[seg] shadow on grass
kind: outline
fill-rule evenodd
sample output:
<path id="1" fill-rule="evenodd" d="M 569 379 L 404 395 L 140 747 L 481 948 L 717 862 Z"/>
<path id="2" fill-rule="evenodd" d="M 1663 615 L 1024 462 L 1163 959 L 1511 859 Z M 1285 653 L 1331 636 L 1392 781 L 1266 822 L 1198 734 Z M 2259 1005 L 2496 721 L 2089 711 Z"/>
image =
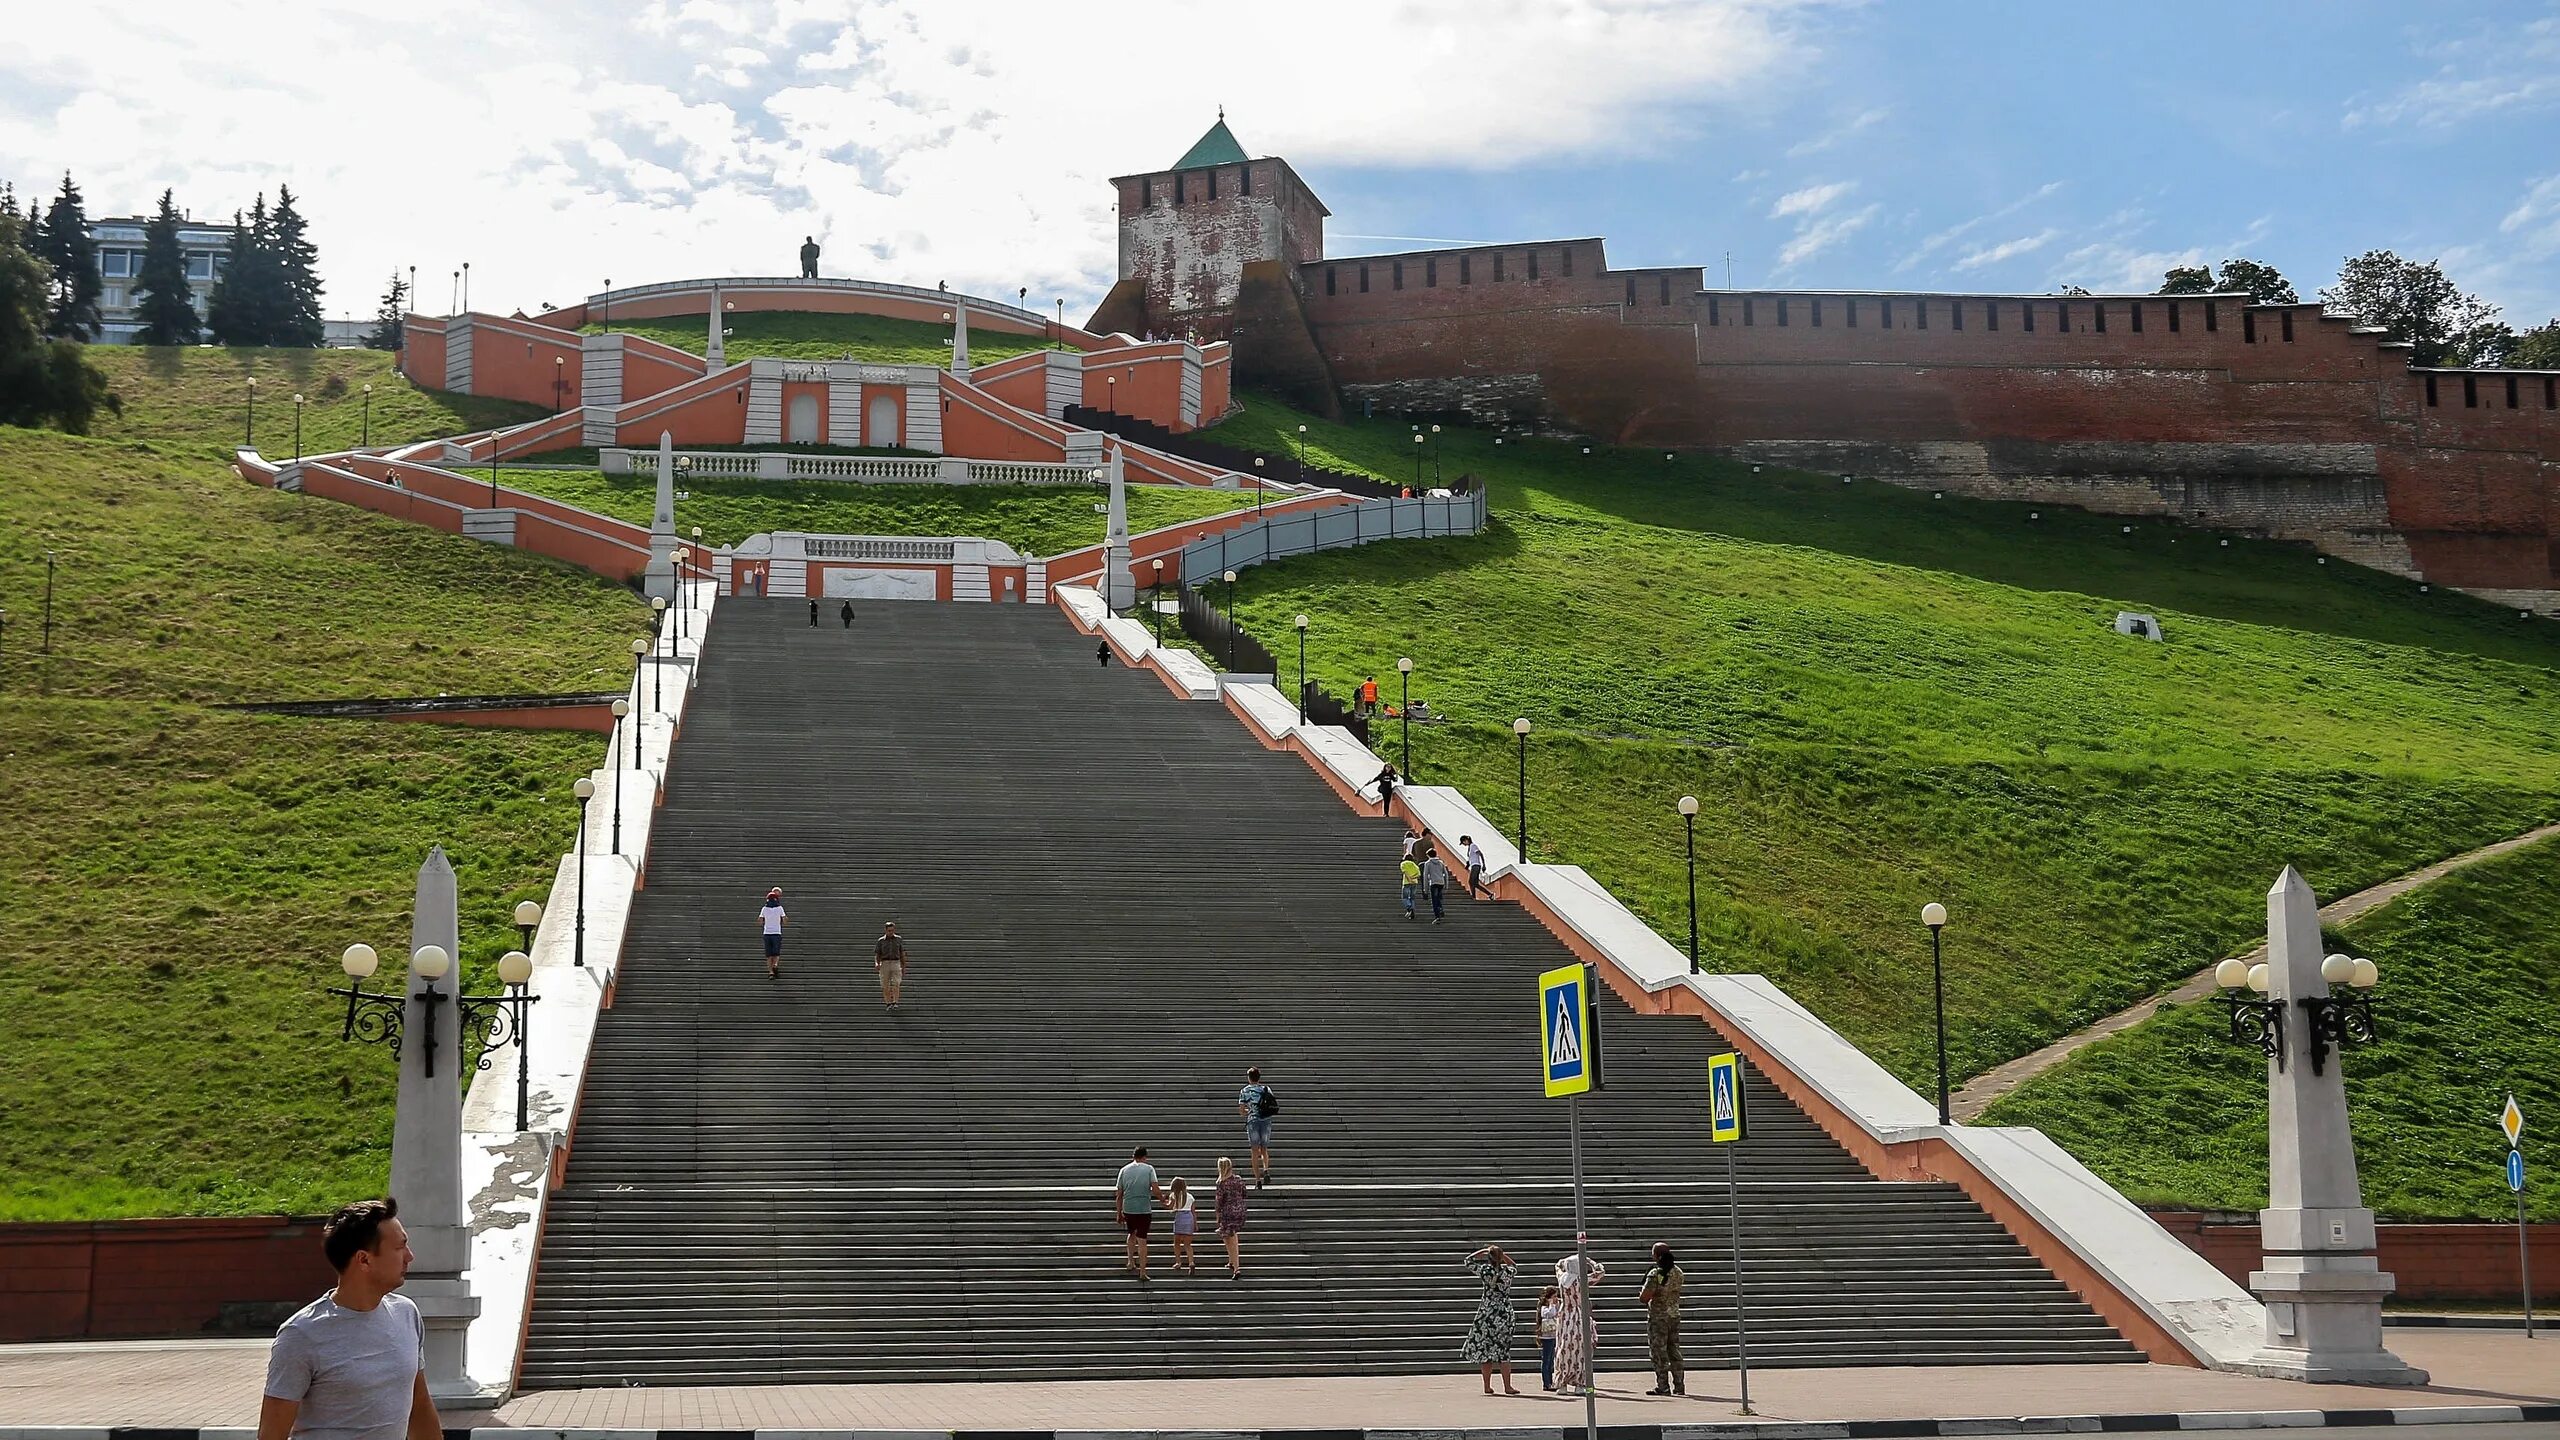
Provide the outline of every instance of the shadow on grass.
<path id="1" fill-rule="evenodd" d="M 1809 549 L 2037 591 L 2088 594 L 2134 609 L 2156 610 L 2560 669 L 2560 629 L 2503 607 L 2440 587 L 2422 594 L 2416 582 L 2330 557 L 2325 564 L 2307 544 L 2255 539 L 2148 518 L 2109 516 L 2063 506 L 1946 497 L 1870 481 L 1853 482 L 1708 457 L 1595 446 L 1510 436 L 1449 424 L 1435 439 L 1442 473 L 1477 475 L 1491 487 L 1495 510 L 1593 518 Z M 1256 395 L 1247 409 L 1218 427 L 1223 442 L 1282 455 L 1303 442 L 1317 455 L 1388 476 L 1411 464 L 1411 427 L 1399 420 L 1330 422 Z"/>

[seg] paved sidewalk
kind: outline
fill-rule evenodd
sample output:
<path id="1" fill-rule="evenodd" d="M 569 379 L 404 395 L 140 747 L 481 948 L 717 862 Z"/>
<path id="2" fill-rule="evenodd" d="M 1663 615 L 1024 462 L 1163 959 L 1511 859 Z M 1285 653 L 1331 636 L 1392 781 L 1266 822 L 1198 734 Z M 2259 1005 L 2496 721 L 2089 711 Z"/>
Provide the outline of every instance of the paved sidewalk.
<path id="1" fill-rule="evenodd" d="M 492 1415 L 447 1415 L 447 1424 L 589 1429 L 696 1430 L 1203 1430 L 1432 1428 L 1578 1425 L 1580 1401 L 1538 1393 L 1532 1364 L 1522 1398 L 1485 1397 L 1472 1374 L 1368 1379 L 1215 1380 L 654 1388 L 549 1392 L 520 1397 Z M 2425 1389 L 2309 1385 L 2155 1365 L 1773 1370 L 1753 1374 L 1754 1408 L 1764 1420 L 1873 1420 L 2378 1409 L 2560 1403 L 2560 1337 L 2452 1329 L 2392 1332 L 2393 1349 L 2435 1376 Z M 251 1341 L 115 1342 L 0 1347 L 0 1427 L 59 1426 L 245 1427 L 255 1425 L 266 1343 Z M 1693 1373 L 1688 1399 L 1646 1398 L 1650 1376 L 1608 1375 L 1600 1418 L 1614 1424 L 1707 1423 L 1739 1419 L 1731 1371 Z"/>

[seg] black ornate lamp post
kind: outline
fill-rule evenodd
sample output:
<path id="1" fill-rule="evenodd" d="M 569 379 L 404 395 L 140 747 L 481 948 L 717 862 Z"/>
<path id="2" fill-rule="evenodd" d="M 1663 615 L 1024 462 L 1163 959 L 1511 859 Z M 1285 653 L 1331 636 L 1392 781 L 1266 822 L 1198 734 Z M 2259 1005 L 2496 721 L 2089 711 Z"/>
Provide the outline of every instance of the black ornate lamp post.
<path id="1" fill-rule="evenodd" d="M 1265 486 L 1265 457 L 1257 454 L 1253 459 L 1255 470 L 1254 485 L 1256 503 L 1255 507 L 1258 521 L 1262 516 L 1264 508 L 1263 501 Z"/>
<path id="2" fill-rule="evenodd" d="M 1924 905 L 1921 914 L 1922 923 L 1929 929 L 1932 941 L 1933 987 L 1936 1039 L 1936 1088 L 1938 1121 L 1942 1126 L 1951 1123 L 1947 1060 L 1941 936 L 1948 914 L 1942 904 L 1933 901 Z"/>
<path id="3" fill-rule="evenodd" d="M 362 418 L 360 434 L 360 448 L 369 449 L 369 423 L 370 401 L 375 387 L 368 381 L 362 387 Z"/>
<path id="4" fill-rule="evenodd" d="M 1149 597 L 1149 608 L 1153 622 L 1155 642 L 1160 646 L 1162 642 L 1162 623 L 1161 590 L 1163 582 L 1163 560 L 1157 558 L 1151 562 L 1151 583 Z"/>
<path id="5" fill-rule="evenodd" d="M 255 403 L 258 381 L 254 375 L 245 377 L 244 447 L 254 447 L 254 425 Z"/>
<path id="6" fill-rule="evenodd" d="M 555 356 L 555 372 L 553 416 L 557 417 L 563 409 L 563 399 L 565 392 L 565 357 Z"/>
<path id="7" fill-rule="evenodd" d="M 1531 721 L 1525 716 L 1514 719 L 1512 728 L 1518 743 L 1518 825 L 1516 837 L 1520 863 L 1528 863 L 1528 836 L 1526 818 L 1526 744 L 1533 727 Z"/>
<path id="8" fill-rule="evenodd" d="M 1676 805 L 1683 819 L 1686 856 L 1689 931 L 1688 946 L 1691 974 L 1700 973 L 1695 874 L 1694 822 L 1699 809 L 1699 801 L 1693 795 L 1682 795 Z"/>
<path id="9" fill-rule="evenodd" d="M 630 643 L 630 652 L 633 656 L 634 670 L 628 693 L 630 701 L 635 703 L 641 694 L 642 669 L 651 644 L 648 640 L 636 637 Z M 635 775 L 642 769 L 641 756 L 641 722 L 634 721 L 629 747 L 632 761 L 631 770 Z"/>
<path id="10" fill-rule="evenodd" d="M 1399 657 L 1396 663 L 1400 678 L 1401 695 L 1400 710 L 1400 747 L 1401 755 L 1400 772 L 1407 783 L 1411 782 L 1413 772 L 1410 757 L 1410 677 L 1414 663 L 1410 657 Z"/>
<path id="11" fill-rule="evenodd" d="M 1298 643 L 1298 674 L 1297 697 L 1298 724 L 1303 725 L 1305 720 L 1307 682 L 1305 676 L 1305 648 L 1309 617 L 1302 612 L 1295 616 L 1294 622 Z"/>
<path id="12" fill-rule="evenodd" d="M 1304 483 L 1304 449 L 1306 444 L 1307 426 L 1302 423 L 1297 426 L 1297 446 L 1294 453 L 1297 471 L 1297 479 L 1302 487 Z"/>
<path id="13" fill-rule="evenodd" d="M 584 968 L 584 940 L 586 908 L 584 902 L 588 849 L 586 838 L 588 812 L 596 787 L 591 778 L 582 776 L 573 783 L 573 794 L 578 803 L 579 813 L 577 864 L 578 879 L 573 942 L 573 967 Z"/>
<path id="14" fill-rule="evenodd" d="M 654 625 L 650 654 L 652 709 L 663 716 L 663 643 L 667 630 L 666 621 L 669 602 L 665 596 L 652 597 Z"/>
<path id="15" fill-rule="evenodd" d="M 610 768 L 614 778 L 614 803 L 611 827 L 611 852 L 620 856 L 620 845 L 623 783 L 622 779 L 621 752 L 625 744 L 624 734 L 632 707 L 628 698 L 618 698 L 612 703 L 611 710 L 614 721 L 614 745 Z M 636 751 L 636 744 L 631 747 Z"/>
<path id="16" fill-rule="evenodd" d="M 1422 491 L 1421 473 L 1425 436 L 1417 429 L 1412 438 L 1414 443 L 1414 468 L 1413 479 L 1410 487 L 1416 494 Z"/>
<path id="17" fill-rule="evenodd" d="M 2322 1074 L 2331 1051 L 2372 1043 L 2379 1036 L 2371 1008 L 2370 990 L 2378 981 L 2378 967 L 2372 959 L 2330 953 L 2321 961 L 2320 977 L 2334 988 L 2328 995 L 2300 997 L 2294 1002 L 2305 1011 L 2304 1046 L 2311 1057 L 2314 1075 Z M 2290 1055 L 2282 1000 L 2250 998 L 2268 992 L 2271 980 L 2268 964 L 2229 959 L 2216 966 L 2216 979 L 2225 992 L 2217 997 L 2230 1011 L 2230 1037 L 2236 1042 L 2258 1048 L 2282 1070 Z"/>
<path id="18" fill-rule="evenodd" d="M 494 995 L 445 994 L 437 985 L 452 969 L 452 956 L 439 945 L 421 946 L 410 958 L 410 968 L 426 985 L 415 998 L 401 991 L 368 991 L 363 984 L 376 973 L 380 960 L 373 947 L 358 942 L 342 952 L 341 967 L 349 983 L 326 993 L 346 996 L 348 1003 L 341 1039 L 386 1044 L 397 1058 L 408 1029 L 408 1008 L 412 997 L 425 1011 L 417 1028 L 422 1042 L 422 1070 L 428 1078 L 435 1076 L 436 1030 L 434 1008 L 449 1002 L 456 1004 L 465 1045 L 476 1031 L 482 1050 L 476 1068 L 487 1068 L 490 1051 L 511 1043 L 518 1047 L 520 1074 L 523 1067 L 527 1007 L 538 1000 L 524 991 L 532 969 L 530 959 L 523 951 L 509 951 L 499 962 L 500 977 L 508 992 Z M 521 1098 L 517 1129 L 525 1129 L 526 1117 Z"/>
<path id="19" fill-rule="evenodd" d="M 1117 376 L 1106 376 L 1106 412 L 1116 419 L 1117 415 L 1116 402 L 1116 392 Z"/>
<path id="20" fill-rule="evenodd" d="M 1442 428 L 1440 424 L 1434 422 L 1429 429 L 1432 438 L 1430 446 L 1433 474 L 1433 486 L 1438 487 L 1442 481 L 1442 473 L 1439 438 Z"/>
<path id="21" fill-rule="evenodd" d="M 1230 674 L 1235 672 L 1237 631 L 1233 615 L 1235 588 L 1238 576 L 1234 569 L 1224 570 L 1222 578 L 1226 587 L 1226 616 L 1229 631 L 1228 640 L 1227 669 Z"/>

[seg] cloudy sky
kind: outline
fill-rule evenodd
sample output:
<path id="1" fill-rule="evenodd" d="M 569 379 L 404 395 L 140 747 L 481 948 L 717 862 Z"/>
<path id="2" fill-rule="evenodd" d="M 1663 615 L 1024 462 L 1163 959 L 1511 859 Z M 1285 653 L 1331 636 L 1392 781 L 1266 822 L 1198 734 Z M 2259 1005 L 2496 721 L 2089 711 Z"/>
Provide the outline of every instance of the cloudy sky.
<path id="1" fill-rule="evenodd" d="M 138 211 L 168 185 L 200 217 L 292 184 L 322 249 L 330 315 L 369 312 L 394 267 L 417 267 L 424 310 L 444 309 L 454 268 L 471 261 L 476 309 L 570 301 L 604 282 L 791 271 L 804 232 L 826 244 L 825 272 L 1091 305 L 1114 270 L 1109 176 L 1168 165 L 1224 107 L 1249 150 L 1287 157 L 1330 205 L 1333 253 L 1600 234 L 1617 264 L 1697 264 L 1741 284 L 2008 291 L 2152 288 L 2167 265 L 2245 254 L 2277 264 L 2309 295 L 2347 254 L 2378 246 L 2435 259 L 2523 326 L 2560 314 L 2560 0 L 2084 5 L 2035 0 L 1857 4 L 1826 0 L 1306 0 L 1290 7 L 1006 0 L 636 0 L 632 4 L 186 0 L 40 6 L 25 0 L 0 51 L 0 178 L 49 192 L 68 166 L 98 215 Z"/>

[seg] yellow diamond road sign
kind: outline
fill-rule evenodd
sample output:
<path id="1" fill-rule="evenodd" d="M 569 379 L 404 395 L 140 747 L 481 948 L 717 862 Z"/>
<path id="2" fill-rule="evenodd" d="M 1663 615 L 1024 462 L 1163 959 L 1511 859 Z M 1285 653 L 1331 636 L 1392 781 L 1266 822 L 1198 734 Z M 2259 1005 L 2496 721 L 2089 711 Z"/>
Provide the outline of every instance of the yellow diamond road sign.
<path id="1" fill-rule="evenodd" d="M 2500 1120 L 2501 1127 L 2512 1148 L 2518 1144 L 2523 1126 L 2523 1112 L 2511 1093 L 2507 1098 Z"/>

